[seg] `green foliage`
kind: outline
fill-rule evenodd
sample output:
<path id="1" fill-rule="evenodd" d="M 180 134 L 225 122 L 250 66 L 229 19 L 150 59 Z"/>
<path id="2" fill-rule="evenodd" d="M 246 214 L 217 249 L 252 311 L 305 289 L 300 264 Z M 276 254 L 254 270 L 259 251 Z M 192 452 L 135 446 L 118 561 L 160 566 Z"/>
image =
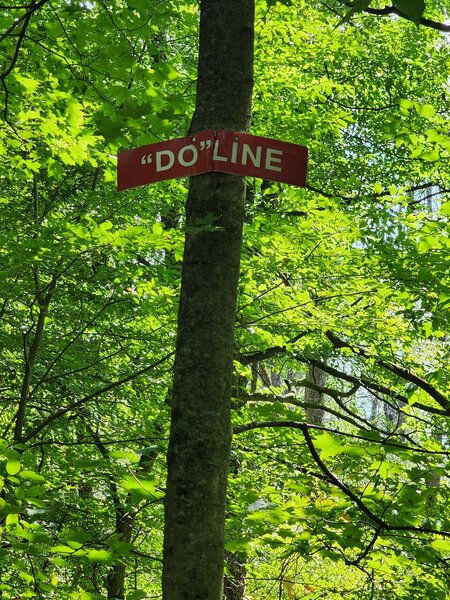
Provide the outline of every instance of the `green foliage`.
<path id="1" fill-rule="evenodd" d="M 396 1 L 393 6 L 408 19 L 363 13 L 373 2 L 319 4 L 303 1 L 258 3 L 253 133 L 306 145 L 310 148 L 309 178 L 306 190 L 249 180 L 236 333 L 236 385 L 233 399 L 235 432 L 230 469 L 227 548 L 247 563 L 247 595 L 258 600 L 269 597 L 436 599 L 449 596 L 448 422 L 450 285 L 448 263 L 449 229 L 448 46 L 439 30 L 416 26 L 423 16 L 443 23 L 445 16 L 440 2 Z M 30 15 L 25 37 L 18 35 L 25 23 L 23 8 L 0 8 L 2 63 L 0 150 L 0 415 L 0 591 L 3 598 L 105 599 L 111 575 L 125 565 L 125 598 L 132 600 L 160 595 L 163 502 L 172 363 L 183 241 L 183 210 L 187 182 L 176 180 L 119 194 L 114 189 L 117 150 L 186 134 L 191 118 L 195 91 L 197 3 L 168 1 L 46 2 Z M 324 423 L 314 422 L 305 382 L 312 364 L 329 369 L 320 402 Z M 198 226 L 213 231 L 216 225 L 207 220 Z"/>

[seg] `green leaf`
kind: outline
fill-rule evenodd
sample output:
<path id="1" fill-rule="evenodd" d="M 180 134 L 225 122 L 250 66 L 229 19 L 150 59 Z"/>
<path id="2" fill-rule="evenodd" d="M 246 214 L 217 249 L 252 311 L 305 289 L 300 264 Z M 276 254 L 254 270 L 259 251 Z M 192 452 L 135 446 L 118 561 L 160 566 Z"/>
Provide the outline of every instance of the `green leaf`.
<path id="1" fill-rule="evenodd" d="M 440 159 L 440 154 L 439 152 L 436 148 L 435 150 L 427 151 L 422 152 L 419 156 L 420 159 L 431 162 L 434 162 Z"/>
<path id="2" fill-rule="evenodd" d="M 340 440 L 334 438 L 326 432 L 316 436 L 314 444 L 321 452 L 320 453 L 321 458 L 324 459 L 335 456 L 345 451 L 345 447 Z"/>
<path id="3" fill-rule="evenodd" d="M 352 8 L 347 12 L 338 25 L 340 25 L 350 20 L 352 16 L 358 12 L 361 12 L 370 6 L 372 0 L 354 0 Z"/>
<path id="4" fill-rule="evenodd" d="M 111 553 L 105 550 L 99 550 L 91 549 L 93 550 L 89 550 L 87 554 L 87 558 L 92 561 L 103 562 L 109 562 L 112 558 L 112 557 Z"/>
<path id="5" fill-rule="evenodd" d="M 142 590 L 135 590 L 128 592 L 126 596 L 126 600 L 143 600 L 147 597 L 147 593 Z"/>
<path id="6" fill-rule="evenodd" d="M 251 542 L 251 537 L 240 537 L 240 538 L 232 540 L 227 541 L 225 545 L 226 549 L 231 552 L 235 553 L 236 552 L 244 552 L 249 549 Z"/>
<path id="7" fill-rule="evenodd" d="M 124 542 L 120 541 L 113 541 L 111 544 L 111 548 L 115 554 L 121 555 L 124 556 L 129 556 L 130 553 L 133 548 L 133 544 L 131 543 Z"/>
<path id="8" fill-rule="evenodd" d="M 443 554 L 450 554 L 450 540 L 446 539 L 438 539 L 431 542 L 431 547 L 435 550 Z"/>
<path id="9" fill-rule="evenodd" d="M 77 549 L 72 548 L 71 546 L 60 544 L 50 548 L 51 553 L 61 554 L 71 556 L 77 556 L 77 557 L 86 555 L 87 551 L 81 548 Z"/>
<path id="10" fill-rule="evenodd" d="M 155 222 L 152 227 L 152 231 L 154 235 L 158 236 L 162 235 L 163 231 L 163 227 L 161 223 L 159 222 Z"/>
<path id="11" fill-rule="evenodd" d="M 416 103 L 416 110 L 419 115 L 423 117 L 428 119 L 434 117 L 436 114 L 436 110 L 433 105 L 429 104 L 422 104 Z"/>
<path id="12" fill-rule="evenodd" d="M 18 574 L 19 577 L 27 583 L 31 583 L 34 582 L 34 577 L 30 574 L 23 571 L 20 571 Z"/>
<path id="13" fill-rule="evenodd" d="M 21 469 L 21 464 L 19 460 L 15 459 L 9 459 L 7 462 L 6 466 L 6 470 L 9 475 L 16 475 Z"/>
<path id="14" fill-rule="evenodd" d="M 374 190 L 375 194 L 379 195 L 382 194 L 383 190 L 383 187 L 381 183 L 380 182 L 376 182 L 374 185 Z"/>
<path id="15" fill-rule="evenodd" d="M 29 470 L 22 470 L 19 475 L 21 479 L 32 481 L 36 483 L 44 483 L 46 480 L 46 478 L 39 474 L 33 471 Z"/>
<path id="16" fill-rule="evenodd" d="M 165 495 L 156 489 L 154 479 L 146 479 L 142 477 L 135 475 L 126 475 L 123 481 L 122 480 L 122 485 L 126 490 L 131 491 L 137 495 L 143 498 L 148 498 L 157 499 L 161 498 Z"/>
<path id="17" fill-rule="evenodd" d="M 61 567 L 65 567 L 68 565 L 68 561 L 60 557 L 54 556 L 56 557 L 52 557 L 49 559 L 51 563 Z"/>
<path id="18" fill-rule="evenodd" d="M 125 460 L 132 463 L 136 463 L 139 462 L 139 456 L 137 452 L 127 451 L 122 451 L 118 450 L 116 451 L 111 451 L 108 455 L 112 458 L 118 459 Z"/>
<path id="19" fill-rule="evenodd" d="M 75 543 L 82 544 L 89 539 L 89 535 L 86 531 L 80 530 L 69 529 L 64 531 L 64 537 L 68 542 L 71 546 L 75 541 Z"/>
<path id="20" fill-rule="evenodd" d="M 408 110 L 414 106 L 414 102 L 413 102 L 410 100 L 405 98 L 401 98 L 399 101 L 399 103 L 400 107 L 401 107 Z"/>
<path id="21" fill-rule="evenodd" d="M 393 0 L 394 5 L 409 19 L 418 25 L 425 9 L 425 0 Z"/>
<path id="22" fill-rule="evenodd" d="M 17 513 L 13 513 L 11 511 L 6 517 L 5 522 L 7 526 L 17 526 L 19 523 L 19 516 Z"/>
<path id="23" fill-rule="evenodd" d="M 17 82 L 23 87 L 28 94 L 34 93 L 37 89 L 39 85 L 39 81 L 28 76 L 25 76 L 15 72 L 14 77 Z"/>

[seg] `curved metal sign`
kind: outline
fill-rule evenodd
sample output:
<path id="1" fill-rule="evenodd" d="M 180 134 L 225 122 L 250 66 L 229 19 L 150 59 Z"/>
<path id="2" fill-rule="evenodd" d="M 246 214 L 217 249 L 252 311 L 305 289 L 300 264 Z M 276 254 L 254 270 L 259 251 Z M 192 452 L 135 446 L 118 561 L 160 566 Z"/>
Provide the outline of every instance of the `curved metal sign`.
<path id="1" fill-rule="evenodd" d="M 308 151 L 305 147 L 290 143 L 247 134 L 222 130 L 209 130 L 187 137 L 161 142 L 122 152 L 118 156 L 118 191 L 156 182 L 181 177 L 186 177 L 213 171 L 260 178 L 304 187 L 306 183 L 307 157 Z"/>

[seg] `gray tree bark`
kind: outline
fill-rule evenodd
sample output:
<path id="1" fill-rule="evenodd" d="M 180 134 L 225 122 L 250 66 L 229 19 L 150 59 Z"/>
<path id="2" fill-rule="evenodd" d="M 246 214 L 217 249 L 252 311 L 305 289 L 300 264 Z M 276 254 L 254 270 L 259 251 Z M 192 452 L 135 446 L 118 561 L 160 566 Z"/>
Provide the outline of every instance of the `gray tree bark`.
<path id="1" fill-rule="evenodd" d="M 226 556 L 225 556 L 228 569 L 228 574 L 225 575 L 224 582 L 224 589 L 223 600 L 244 600 L 246 585 L 246 558 L 238 553 L 226 552 Z"/>
<path id="2" fill-rule="evenodd" d="M 224 532 L 227 473 L 231 440 L 230 408 L 235 316 L 244 212 L 245 181 L 243 177 L 217 173 L 209 173 L 191 178 L 186 210 L 186 234 L 173 387 L 171 427 L 168 455 L 168 473 L 165 503 L 165 520 L 163 570 L 163 600 L 221 600 L 223 588 Z M 254 13 L 253 0 L 201 0 L 200 38 L 196 109 L 190 134 L 207 129 L 225 129 L 233 131 L 249 131 L 253 77 L 253 35 Z M 201 224 L 210 221 L 215 229 L 211 231 L 201 231 Z"/>
<path id="3" fill-rule="evenodd" d="M 322 386 L 326 386 L 326 373 L 319 368 L 312 365 L 310 365 L 306 377 L 306 379 L 318 385 Z M 306 408 L 306 417 L 309 423 L 317 425 L 324 425 L 325 417 L 324 411 L 319 408 Z M 305 402 L 318 405 L 323 404 L 323 394 L 315 389 L 305 387 L 304 396 Z"/>

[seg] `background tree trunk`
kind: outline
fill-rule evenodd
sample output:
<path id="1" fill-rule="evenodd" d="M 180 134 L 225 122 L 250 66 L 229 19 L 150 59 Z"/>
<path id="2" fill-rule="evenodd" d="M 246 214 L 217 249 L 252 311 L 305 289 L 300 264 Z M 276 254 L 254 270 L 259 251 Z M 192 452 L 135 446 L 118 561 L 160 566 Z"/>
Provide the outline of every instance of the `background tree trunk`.
<path id="1" fill-rule="evenodd" d="M 314 383 L 323 387 L 326 385 L 326 373 L 319 368 L 312 365 L 310 365 L 306 376 L 306 379 Z M 306 408 L 306 418 L 309 423 L 317 425 L 324 425 L 325 418 L 325 414 L 323 410 L 319 408 Z M 323 394 L 319 391 L 305 386 L 304 395 L 305 402 L 317 405 L 319 406 L 323 404 Z"/>
<path id="2" fill-rule="evenodd" d="M 209 173 L 191 178 L 186 210 L 186 235 L 174 376 L 165 515 L 163 582 L 163 599 L 168 600 L 221 600 L 223 583 L 224 531 L 227 473 L 231 438 L 230 407 L 235 316 L 244 212 L 245 181 L 243 177 L 216 173 Z M 254 13 L 253 0 L 203 0 L 201 4 L 200 41 L 196 109 L 190 133 L 208 129 L 224 129 L 238 131 L 249 131 L 253 75 L 253 33 Z M 201 230 L 204 223 L 210 223 L 208 230 Z"/>
<path id="3" fill-rule="evenodd" d="M 117 487 L 112 488 L 116 517 L 116 528 L 115 533 L 119 542 L 132 543 L 134 525 L 138 507 L 133 505 L 131 494 L 122 502 L 117 491 Z M 106 580 L 107 598 L 114 600 L 123 600 L 125 597 L 125 588 L 127 567 L 125 562 L 117 561 L 110 569 Z M 153 468 L 157 455 L 156 451 L 149 454 L 142 454 L 136 472 L 136 476 L 138 480 L 140 475 L 148 475 Z"/>
<path id="4" fill-rule="evenodd" d="M 223 596 L 224 600 L 244 600 L 245 596 L 246 582 L 246 557 L 236 552 L 226 552 L 225 556 L 228 572 L 224 578 L 224 592 Z"/>

